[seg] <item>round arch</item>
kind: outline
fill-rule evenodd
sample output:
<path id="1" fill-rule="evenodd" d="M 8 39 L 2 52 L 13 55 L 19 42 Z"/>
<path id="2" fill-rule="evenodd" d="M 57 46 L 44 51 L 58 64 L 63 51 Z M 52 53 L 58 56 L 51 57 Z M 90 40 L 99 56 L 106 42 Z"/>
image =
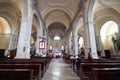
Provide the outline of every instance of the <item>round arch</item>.
<path id="1" fill-rule="evenodd" d="M 0 17 L 0 30 L 1 28 L 0 33 L 0 42 L 1 46 L 0 44 L 0 49 L 5 49 L 9 48 L 10 37 L 11 35 L 11 30 L 9 22 L 3 17 Z"/>
<path id="2" fill-rule="evenodd" d="M 94 16 L 103 16 L 101 17 L 94 18 L 95 30 L 96 36 L 97 36 L 101 35 L 99 34 L 100 32 L 100 30 L 103 24 L 108 21 L 113 21 L 117 23 L 118 24 L 120 24 L 119 17 L 118 19 L 119 15 L 118 17 L 119 13 L 117 11 L 112 8 L 106 8 L 98 10 L 95 14 L 94 12 Z M 106 14 L 103 12 L 104 10 L 106 13 Z M 102 14 L 99 13 L 102 12 Z M 110 13 L 112 14 L 109 14 Z"/>
<path id="3" fill-rule="evenodd" d="M 114 45 L 112 39 L 118 32 L 119 34 L 118 26 L 116 22 L 112 21 L 106 21 L 102 26 L 100 30 L 100 35 L 103 46 L 103 49 L 108 50 L 109 50 L 113 51 L 114 49 Z"/>
<path id="4" fill-rule="evenodd" d="M 45 15 L 43 15 L 43 19 L 46 20 L 46 19 L 51 12 L 58 10 L 64 12 L 67 16 L 69 20 L 72 20 L 73 16 L 72 11 L 71 13 L 68 9 L 64 9 L 59 7 L 53 7 L 55 8 L 50 8 L 49 10 L 49 8 L 42 12 L 44 13 L 41 13 Z"/>

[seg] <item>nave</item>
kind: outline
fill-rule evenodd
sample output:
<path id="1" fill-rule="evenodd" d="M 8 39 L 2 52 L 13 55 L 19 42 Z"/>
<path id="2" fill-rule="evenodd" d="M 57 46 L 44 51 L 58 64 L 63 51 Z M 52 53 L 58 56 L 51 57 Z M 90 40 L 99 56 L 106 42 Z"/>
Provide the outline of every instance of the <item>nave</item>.
<path id="1" fill-rule="evenodd" d="M 64 62 L 63 59 L 59 58 L 60 59 L 53 59 L 49 65 L 49 69 L 48 67 L 47 71 L 42 79 L 43 80 L 80 80 L 78 76 L 76 74 L 72 69 L 71 67 L 70 69 L 70 64 Z"/>
<path id="2" fill-rule="evenodd" d="M 39 80 L 43 79 L 44 80 L 78 80 L 80 76 L 80 80 L 120 80 L 120 22 L 120 0 L 0 0 L 0 80 Z M 56 57 L 61 57 L 64 59 L 56 59 Z M 71 64 L 66 64 L 65 62 L 69 62 Z M 25 74 L 16 74 L 20 72 Z M 2 77 L 6 78 L 8 79 L 2 79 Z"/>

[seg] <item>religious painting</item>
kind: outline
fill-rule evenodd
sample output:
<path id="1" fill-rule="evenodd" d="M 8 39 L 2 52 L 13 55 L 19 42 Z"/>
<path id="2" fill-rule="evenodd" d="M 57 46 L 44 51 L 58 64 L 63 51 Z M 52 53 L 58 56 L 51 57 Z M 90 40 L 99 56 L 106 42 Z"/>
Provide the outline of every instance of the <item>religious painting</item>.
<path id="1" fill-rule="evenodd" d="M 45 49 L 45 41 L 40 41 L 39 44 L 39 49 Z"/>

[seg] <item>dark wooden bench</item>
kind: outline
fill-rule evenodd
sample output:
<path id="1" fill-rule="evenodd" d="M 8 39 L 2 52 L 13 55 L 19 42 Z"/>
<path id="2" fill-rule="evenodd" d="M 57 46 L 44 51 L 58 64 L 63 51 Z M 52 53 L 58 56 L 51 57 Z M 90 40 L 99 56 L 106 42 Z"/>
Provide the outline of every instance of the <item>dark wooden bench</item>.
<path id="1" fill-rule="evenodd" d="M 33 76 L 34 80 L 36 78 L 39 80 L 41 80 L 41 65 L 39 64 L 0 64 L 0 69 L 29 69 L 33 70 Z"/>
<path id="2" fill-rule="evenodd" d="M 34 80 L 32 78 L 33 74 L 33 70 L 29 69 L 0 69 L 0 80 Z"/>
<path id="3" fill-rule="evenodd" d="M 112 62 L 119 63 L 120 63 L 120 60 L 118 59 L 119 60 L 115 59 L 117 60 L 107 59 L 90 59 L 92 60 L 87 59 L 83 59 L 82 62 L 87 63 L 112 63 L 110 62 L 114 63 Z"/>
<path id="4" fill-rule="evenodd" d="M 92 73 L 92 77 L 93 79 L 91 80 L 120 80 L 120 68 L 93 68 L 92 71 L 93 69 Z"/>
<path id="5" fill-rule="evenodd" d="M 51 63 L 52 57 L 46 57 L 36 56 L 31 58 L 32 59 L 38 59 L 46 61 L 45 62 L 46 69 L 45 69 L 46 71 L 49 66 L 50 61 Z"/>
<path id="6" fill-rule="evenodd" d="M 26 59 L 12 59 L 4 60 L 0 61 L 0 64 L 41 64 L 41 76 L 42 78 L 45 72 L 46 72 L 46 68 L 47 69 L 49 64 L 51 60 L 51 57 L 40 57 L 38 58 L 34 57 L 36 58 Z"/>
<path id="7" fill-rule="evenodd" d="M 79 75 L 80 63 L 120 63 L 120 60 L 116 60 L 104 59 L 90 59 L 92 60 L 86 59 L 82 59 L 81 57 L 81 61 L 77 61 L 77 59 L 70 59 L 71 61 L 70 60 L 71 64 L 70 62 L 72 68 L 77 74 L 78 75 Z"/>
<path id="8" fill-rule="evenodd" d="M 93 62 L 95 63 L 80 63 L 80 76 L 82 79 L 83 80 L 92 80 L 92 68 L 120 68 L 120 63 L 111 63 L 113 62 L 109 63 L 97 63 Z"/>
<path id="9" fill-rule="evenodd" d="M 22 65 L 27 64 L 37 64 L 41 65 L 41 76 L 42 78 L 45 72 L 45 68 L 46 70 L 45 65 L 45 61 L 44 60 L 36 59 L 15 59 L 13 60 L 8 60 L 0 61 L 0 64 L 24 64 Z"/>

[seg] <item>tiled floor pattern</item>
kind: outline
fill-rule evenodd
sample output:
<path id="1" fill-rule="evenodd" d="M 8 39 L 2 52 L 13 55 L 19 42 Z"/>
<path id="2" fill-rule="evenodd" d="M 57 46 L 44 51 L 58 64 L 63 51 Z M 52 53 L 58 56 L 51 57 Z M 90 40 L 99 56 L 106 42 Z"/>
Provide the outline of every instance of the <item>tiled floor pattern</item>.
<path id="1" fill-rule="evenodd" d="M 50 64 L 48 69 L 47 70 L 47 71 L 42 79 L 43 80 L 81 80 L 79 78 L 73 71 L 70 67 L 70 65 L 65 63 L 62 59 L 53 59 Z"/>

